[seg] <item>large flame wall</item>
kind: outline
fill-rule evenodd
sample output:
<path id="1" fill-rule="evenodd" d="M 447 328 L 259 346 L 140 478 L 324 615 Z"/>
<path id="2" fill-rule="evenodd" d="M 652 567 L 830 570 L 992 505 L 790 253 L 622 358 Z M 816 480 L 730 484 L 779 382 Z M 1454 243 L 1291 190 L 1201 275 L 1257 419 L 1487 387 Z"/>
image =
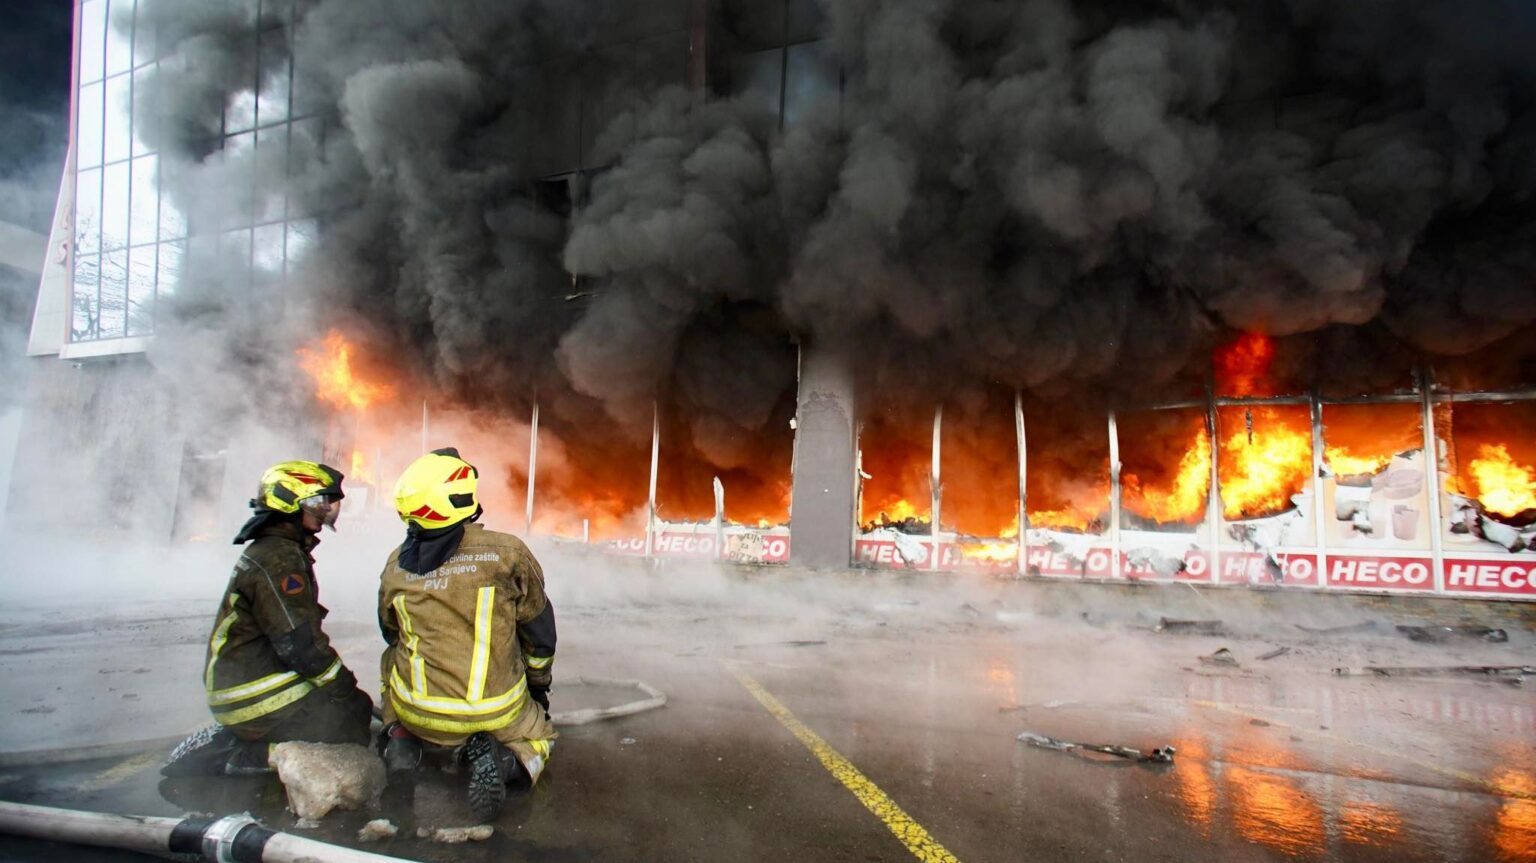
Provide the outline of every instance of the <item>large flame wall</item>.
<path id="1" fill-rule="evenodd" d="M 1089 404 L 1043 401 L 993 388 L 959 389 L 940 405 L 912 399 L 863 414 L 858 439 L 861 532 L 917 538 L 889 562 L 943 569 L 975 564 L 1053 574 L 1035 552 L 1048 547 L 1053 567 L 1063 554 L 1084 575 L 1153 574 L 1196 580 L 1230 581 L 1229 572 L 1214 573 L 1218 553 L 1247 582 L 1267 572 L 1278 582 L 1320 586 L 1386 565 L 1414 575 L 1401 583 L 1415 590 L 1478 582 L 1488 594 L 1536 593 L 1536 565 L 1524 576 L 1498 561 L 1528 559 L 1536 537 L 1536 400 L 1507 402 L 1433 394 L 1434 435 L 1446 493 L 1439 504 L 1445 541 L 1433 543 L 1424 454 L 1423 396 L 1396 393 L 1379 402 L 1327 403 L 1269 371 L 1274 354 L 1263 339 L 1243 338 L 1218 353 L 1213 399 L 1174 408 L 1106 412 Z M 425 447 L 454 444 L 480 467 L 488 524 L 521 531 L 533 482 L 533 534 L 625 543 L 665 525 L 710 524 L 715 516 L 715 480 L 725 488 L 725 522 L 788 537 L 794 405 L 787 401 L 776 409 L 777 434 L 750 434 L 729 426 L 703 428 L 675 401 L 652 405 L 656 444 L 654 513 L 650 512 L 653 440 L 627 424 L 596 414 L 575 425 L 569 412 L 538 425 L 537 455 L 531 449 L 535 416 L 438 404 L 414 396 L 428 388 L 390 374 L 382 362 L 335 332 L 299 352 L 298 362 L 315 380 L 315 396 L 331 408 L 328 457 L 345 469 L 372 509 L 386 513 L 390 479 Z M 1021 423 L 1028 536 L 1018 535 Z M 1169 570 L 1156 557 L 1181 543 L 1189 550 Z M 939 477 L 940 524 L 932 526 L 933 474 Z M 1112 483 L 1111 452 L 1119 453 L 1119 486 Z M 1292 564 L 1312 574 L 1290 581 Z"/>

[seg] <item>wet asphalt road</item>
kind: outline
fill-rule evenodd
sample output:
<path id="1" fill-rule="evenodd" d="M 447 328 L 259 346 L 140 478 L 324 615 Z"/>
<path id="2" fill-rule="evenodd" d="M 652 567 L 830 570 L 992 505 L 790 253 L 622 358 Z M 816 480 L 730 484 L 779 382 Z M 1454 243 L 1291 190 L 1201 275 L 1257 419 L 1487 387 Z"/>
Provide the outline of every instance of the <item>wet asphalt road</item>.
<path id="1" fill-rule="evenodd" d="M 362 821 L 383 814 L 403 829 L 371 850 L 419 860 L 911 860 L 920 833 L 959 861 L 1181 860 L 1536 861 L 1536 684 L 1336 677 L 1336 665 L 1532 664 L 1533 634 L 1513 626 L 1508 644 L 1413 645 L 1390 629 L 1395 614 L 1376 603 L 1332 597 L 1331 622 L 1379 619 L 1376 632 L 1312 636 L 1231 591 L 1200 602 L 1235 621 L 1228 636 L 1174 636 L 1148 631 L 1157 607 L 1141 595 L 1094 599 L 1092 615 L 1035 613 L 1064 603 L 1017 588 L 964 597 L 891 583 L 835 595 L 816 613 L 797 606 L 798 595 L 770 608 L 717 595 L 695 605 L 652 601 L 563 606 L 559 676 L 639 677 L 668 693 L 668 706 L 642 715 L 565 729 L 542 783 L 512 800 L 488 842 L 449 847 L 414 838 L 415 827 L 462 825 L 460 777 L 435 770 L 392 784 L 380 813 L 340 813 L 306 835 L 350 844 Z M 279 785 L 270 779 L 212 780 L 162 786 L 151 754 L 48 767 L 13 765 L 0 770 L 0 798 L 87 809 L 176 816 L 188 811 L 251 811 L 273 827 L 292 827 Z M 1028 746 L 1015 738 L 1024 729 L 1076 741 L 1178 747 L 1173 765 L 1104 763 Z M 0 859 L 127 859 L 4 839 Z M 618 696 L 558 684 L 557 711 Z M 1239 668 L 1204 665 L 1196 658 L 1225 645 L 1238 656 Z M 792 732 L 797 724 L 823 743 L 817 752 Z M 754 685 L 782 707 L 776 716 L 751 689 Z M 1267 662 L 1256 658 L 1279 645 L 1292 652 Z"/>

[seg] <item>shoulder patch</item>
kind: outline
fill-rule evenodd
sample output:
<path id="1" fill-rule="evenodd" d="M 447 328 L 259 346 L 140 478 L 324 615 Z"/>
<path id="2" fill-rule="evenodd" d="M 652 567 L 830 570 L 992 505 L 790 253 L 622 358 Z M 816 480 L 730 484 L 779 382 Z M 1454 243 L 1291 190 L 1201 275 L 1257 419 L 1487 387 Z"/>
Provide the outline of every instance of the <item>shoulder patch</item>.
<path id="1" fill-rule="evenodd" d="M 290 574 L 282 578 L 280 590 L 286 595 L 296 595 L 302 593 L 305 588 L 305 582 L 302 576 L 298 574 Z"/>

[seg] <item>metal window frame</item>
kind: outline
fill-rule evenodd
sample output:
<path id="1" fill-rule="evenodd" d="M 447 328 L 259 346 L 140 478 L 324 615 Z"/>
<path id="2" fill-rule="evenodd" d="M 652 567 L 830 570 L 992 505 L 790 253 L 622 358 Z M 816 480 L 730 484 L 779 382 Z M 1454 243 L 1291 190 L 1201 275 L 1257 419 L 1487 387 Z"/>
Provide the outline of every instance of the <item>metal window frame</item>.
<path id="1" fill-rule="evenodd" d="M 1305 406 L 1309 412 L 1312 444 L 1313 544 L 1317 558 L 1317 586 L 1290 589 L 1390 595 L 1474 595 L 1449 592 L 1445 586 L 1444 512 L 1445 478 L 1434 421 L 1434 410 L 1442 404 L 1536 402 L 1536 388 L 1465 391 L 1455 391 L 1436 385 L 1432 366 L 1424 362 L 1414 369 L 1414 391 L 1330 397 L 1315 389 L 1305 394 L 1268 397 L 1239 397 L 1215 396 L 1213 383 L 1207 379 L 1207 397 L 1108 409 L 1105 428 L 1110 450 L 1111 511 L 1109 532 L 1103 536 L 1111 542 L 1112 577 L 1086 580 L 1124 583 L 1119 540 L 1123 502 L 1121 495 L 1118 416 L 1126 412 L 1203 409 L 1211 455 L 1211 477 L 1203 529 L 1208 534 L 1211 573 L 1205 587 L 1240 587 L 1220 582 L 1221 551 L 1220 532 L 1225 521 L 1220 502 L 1219 444 L 1216 410 L 1220 407 L 1270 406 Z M 1393 590 L 1331 586 L 1328 579 L 1329 546 L 1323 524 L 1323 475 L 1326 439 L 1323 412 L 1327 406 L 1403 404 L 1420 406 L 1421 446 L 1426 465 L 1434 463 L 1433 482 L 1427 493 L 1430 523 L 1429 561 L 1434 576 L 1431 589 Z M 1021 391 L 1016 390 L 1014 400 L 1018 479 L 1018 531 L 1014 577 L 1024 577 L 1028 574 L 1027 427 Z M 940 441 L 938 416 L 936 412 L 934 454 L 934 513 L 939 511 L 942 488 L 937 482 Z M 853 537 L 855 543 L 860 535 L 859 513 L 855 511 Z M 1492 594 L 1487 599 L 1520 601 L 1510 594 Z M 931 537 L 936 559 L 940 536 L 936 526 Z"/>

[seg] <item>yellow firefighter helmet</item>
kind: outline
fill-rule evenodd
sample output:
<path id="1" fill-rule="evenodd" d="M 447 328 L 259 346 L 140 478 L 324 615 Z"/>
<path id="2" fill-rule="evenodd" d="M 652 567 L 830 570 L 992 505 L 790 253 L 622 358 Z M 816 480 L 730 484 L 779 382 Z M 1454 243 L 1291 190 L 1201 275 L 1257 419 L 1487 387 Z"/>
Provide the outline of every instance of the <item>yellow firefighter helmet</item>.
<path id="1" fill-rule="evenodd" d="M 257 496 L 251 503 L 254 508 L 289 514 L 298 512 L 304 501 L 322 497 L 339 499 L 345 496 L 342 490 L 343 474 L 334 468 L 316 462 L 295 460 L 277 464 L 267 469 L 261 480 Z"/>
<path id="2" fill-rule="evenodd" d="M 452 526 L 476 515 L 480 511 L 476 495 L 478 471 L 460 457 L 456 449 L 445 448 L 423 455 L 406 468 L 395 486 L 395 502 L 397 511 L 403 521 L 428 530 Z"/>

